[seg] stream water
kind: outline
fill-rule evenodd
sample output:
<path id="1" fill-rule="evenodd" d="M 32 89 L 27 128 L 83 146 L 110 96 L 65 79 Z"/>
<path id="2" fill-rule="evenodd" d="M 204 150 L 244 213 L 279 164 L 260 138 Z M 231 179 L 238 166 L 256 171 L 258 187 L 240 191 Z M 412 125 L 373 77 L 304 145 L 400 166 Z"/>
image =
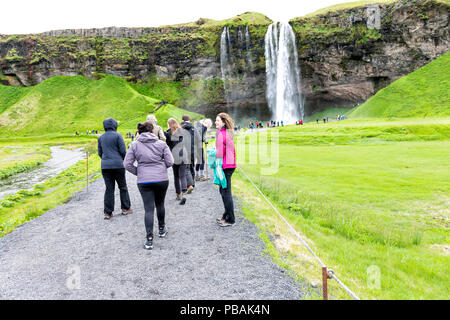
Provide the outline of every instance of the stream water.
<path id="1" fill-rule="evenodd" d="M 84 153 L 81 148 L 73 150 L 68 150 L 55 146 L 51 148 L 50 146 L 52 158 L 43 164 L 32 170 L 27 172 L 17 174 L 6 179 L 0 180 L 0 200 L 4 198 L 6 195 L 13 194 L 24 189 L 31 189 L 35 185 L 43 182 L 57 175 L 66 169 L 78 162 L 79 160 L 84 159 Z"/>

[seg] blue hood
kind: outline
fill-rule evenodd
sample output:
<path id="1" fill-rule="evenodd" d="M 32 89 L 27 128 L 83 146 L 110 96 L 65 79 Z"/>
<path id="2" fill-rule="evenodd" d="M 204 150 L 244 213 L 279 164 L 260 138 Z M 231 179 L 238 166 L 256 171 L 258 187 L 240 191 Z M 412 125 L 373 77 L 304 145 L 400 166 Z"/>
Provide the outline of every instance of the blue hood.
<path id="1" fill-rule="evenodd" d="M 116 131 L 117 131 L 118 124 L 116 120 L 112 118 L 108 118 L 103 121 L 103 126 L 105 131 L 111 130 Z"/>

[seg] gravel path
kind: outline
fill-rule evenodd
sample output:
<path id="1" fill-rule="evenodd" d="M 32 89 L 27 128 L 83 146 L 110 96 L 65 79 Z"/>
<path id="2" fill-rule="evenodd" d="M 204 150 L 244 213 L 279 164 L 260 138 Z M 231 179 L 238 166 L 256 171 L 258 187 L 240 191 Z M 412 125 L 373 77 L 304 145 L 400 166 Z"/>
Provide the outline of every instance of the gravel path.
<path id="1" fill-rule="evenodd" d="M 115 214 L 109 222 L 103 219 L 102 208 L 104 186 L 103 179 L 98 179 L 89 185 L 89 193 L 77 192 L 67 204 L 51 210 L 0 239 L 0 299 L 302 299 L 305 291 L 301 283 L 296 282 L 267 256 L 263 254 L 264 244 L 258 237 L 256 226 L 243 217 L 238 208 L 235 227 L 220 228 L 214 220 L 223 213 L 223 207 L 217 187 L 210 181 L 197 183 L 196 191 L 187 196 L 187 205 L 181 206 L 176 202 L 173 184 L 171 179 L 166 199 L 166 222 L 169 232 L 166 239 L 155 238 L 153 251 L 144 250 L 145 235 L 143 206 L 134 175 L 126 174 L 134 214 L 126 216 Z M 116 190 L 116 213 L 120 208 L 119 196 Z"/>

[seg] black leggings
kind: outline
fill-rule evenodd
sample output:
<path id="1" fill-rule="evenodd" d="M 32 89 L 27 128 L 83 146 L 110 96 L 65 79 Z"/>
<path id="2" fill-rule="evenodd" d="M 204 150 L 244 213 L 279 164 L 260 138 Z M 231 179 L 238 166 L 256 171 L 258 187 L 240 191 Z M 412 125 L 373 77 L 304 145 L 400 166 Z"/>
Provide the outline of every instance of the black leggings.
<path id="1" fill-rule="evenodd" d="M 138 188 L 141 194 L 143 200 L 145 212 L 145 226 L 147 235 L 147 239 L 153 238 L 154 212 L 155 206 L 156 208 L 159 228 L 165 227 L 165 209 L 164 205 L 165 197 L 168 187 L 169 181 L 163 181 L 161 182 L 152 183 L 146 184 L 138 184 Z"/>
<path id="2" fill-rule="evenodd" d="M 174 182 L 176 193 L 179 194 L 186 191 L 187 190 L 186 169 L 186 165 L 184 164 L 179 164 L 181 165 L 174 164 L 172 167 L 174 175 Z"/>
<path id="3" fill-rule="evenodd" d="M 222 197 L 223 203 L 224 203 L 225 211 L 222 218 L 226 221 L 231 223 L 235 223 L 234 206 L 232 194 L 231 189 L 231 177 L 233 174 L 235 170 L 235 168 L 230 168 L 228 169 L 223 169 L 226 178 L 227 184 L 227 188 L 224 189 L 220 186 L 219 190 Z"/>
<path id="4" fill-rule="evenodd" d="M 197 163 L 195 166 L 195 171 L 198 172 L 200 170 L 204 170 L 205 162 L 204 155 L 204 151 L 202 147 L 201 152 L 201 163 Z"/>

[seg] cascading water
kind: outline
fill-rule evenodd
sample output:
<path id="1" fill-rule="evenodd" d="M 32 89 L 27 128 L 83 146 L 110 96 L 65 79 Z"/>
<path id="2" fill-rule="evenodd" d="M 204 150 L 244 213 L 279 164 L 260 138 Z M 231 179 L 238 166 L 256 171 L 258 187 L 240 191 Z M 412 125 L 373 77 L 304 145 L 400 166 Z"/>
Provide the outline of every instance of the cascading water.
<path id="1" fill-rule="evenodd" d="M 249 50 L 250 48 L 250 36 L 247 26 L 245 33 L 245 40 L 242 27 L 238 27 L 237 34 L 237 40 L 235 50 L 235 55 L 233 55 L 233 49 L 229 27 L 224 27 L 221 37 L 220 46 L 221 53 L 220 57 L 222 80 L 224 84 L 225 96 L 228 106 L 234 102 L 245 98 L 245 90 L 241 89 L 242 71 L 247 79 L 253 77 L 253 64 Z M 247 66 L 242 70 L 238 71 L 237 61 L 241 59 L 245 59 Z"/>
<path id="2" fill-rule="evenodd" d="M 273 115 L 273 120 L 279 121 L 283 120 L 285 124 L 303 118 L 304 114 L 304 108 L 301 93 L 300 71 L 294 33 L 290 25 L 285 22 L 271 24 L 266 32 L 265 41 L 266 77 L 266 98 Z"/>
<path id="3" fill-rule="evenodd" d="M 247 54 L 246 59 L 247 57 L 247 62 L 250 68 L 250 71 L 253 72 L 254 70 L 253 61 L 250 49 L 250 36 L 248 28 L 248 26 L 246 26 L 245 35 L 245 41 Z"/>
<path id="4" fill-rule="evenodd" d="M 233 75 L 231 57 L 232 59 L 231 50 L 231 46 L 228 27 L 224 27 L 221 37 L 221 42 L 220 46 L 221 50 L 220 60 L 221 62 L 221 66 L 222 80 L 224 85 L 225 97 L 228 105 L 231 100 L 231 83 Z"/>

